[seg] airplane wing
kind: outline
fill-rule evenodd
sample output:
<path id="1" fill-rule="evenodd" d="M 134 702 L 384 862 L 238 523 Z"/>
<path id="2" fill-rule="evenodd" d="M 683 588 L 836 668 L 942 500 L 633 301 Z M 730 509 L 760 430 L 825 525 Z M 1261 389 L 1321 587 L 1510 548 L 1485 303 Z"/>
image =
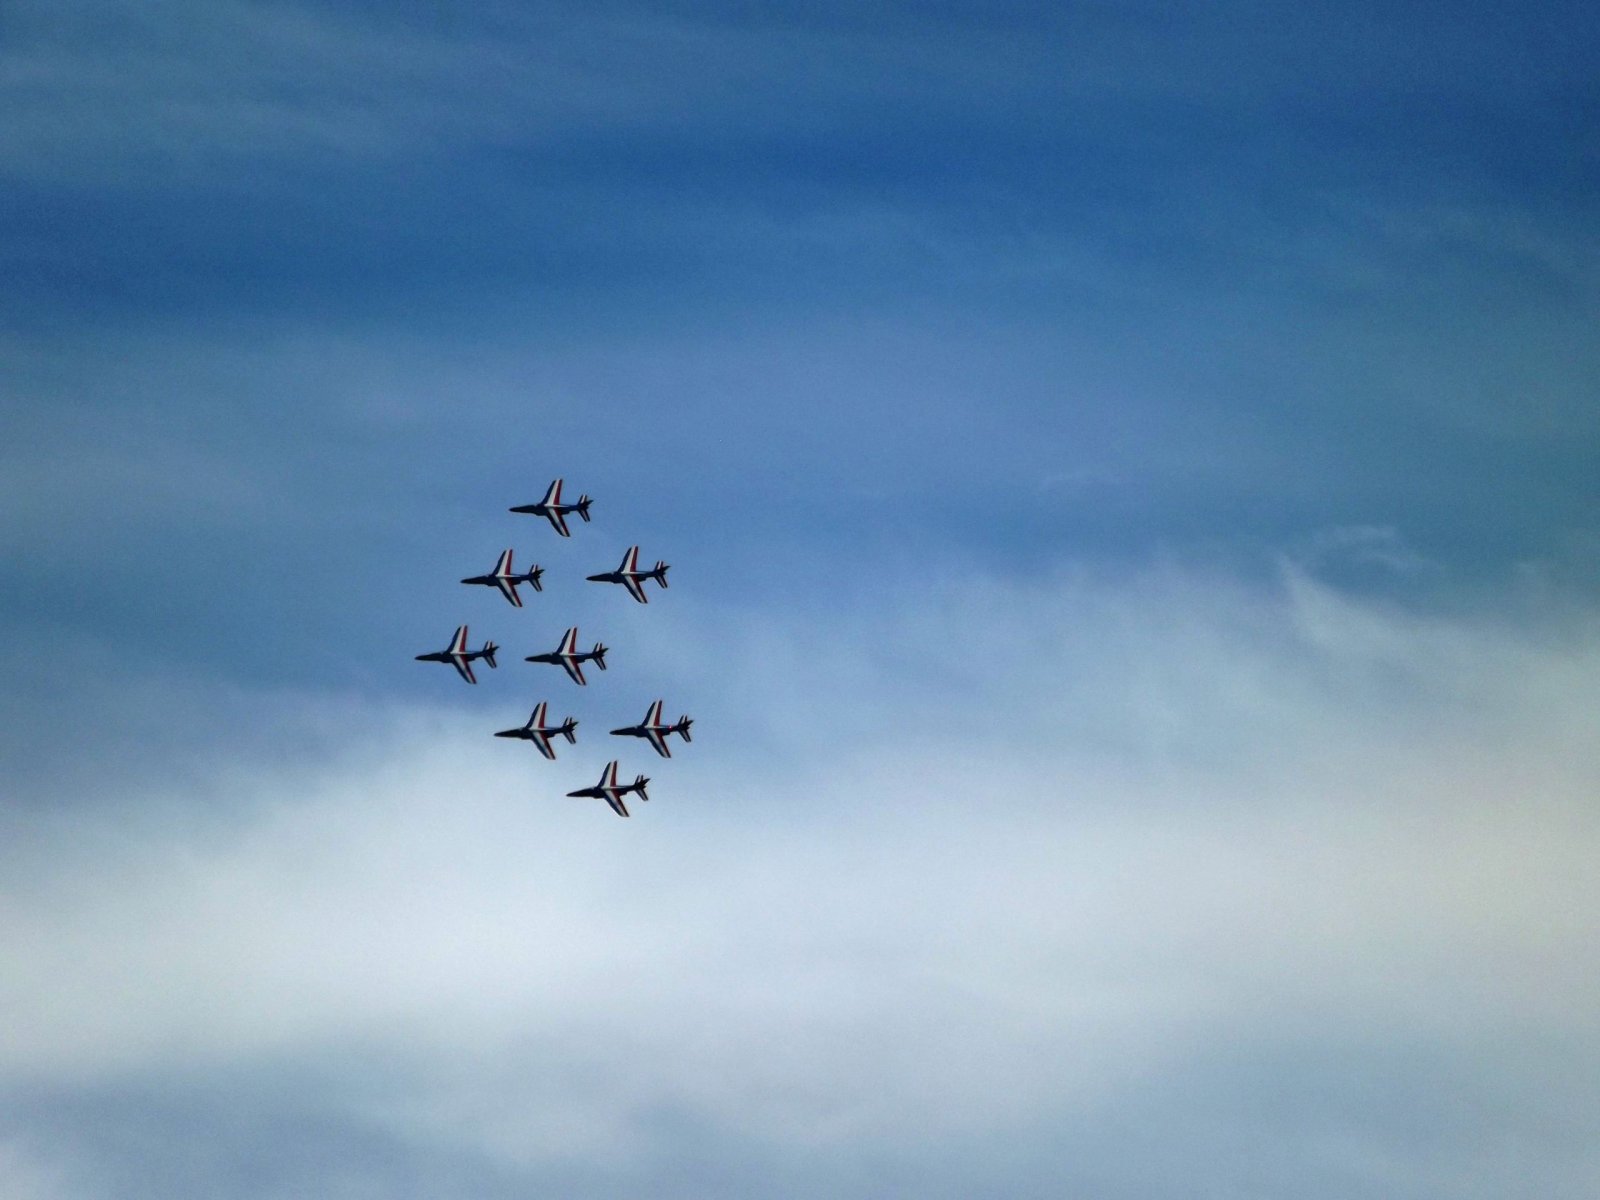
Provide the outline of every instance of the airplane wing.
<path id="1" fill-rule="evenodd" d="M 563 478 L 557 478 L 550 485 L 541 503 L 547 507 L 560 504 L 561 491 L 563 483 Z"/>
<path id="2" fill-rule="evenodd" d="M 620 816 L 625 818 L 631 816 L 621 796 L 611 788 L 604 788 L 601 793 L 612 809 Z"/>
<path id="3" fill-rule="evenodd" d="M 529 738 L 538 749 L 543 756 L 553 761 L 556 756 L 548 736 L 538 729 L 529 730 Z"/>
<path id="4" fill-rule="evenodd" d="M 620 578 L 631 596 L 639 603 L 648 603 L 648 598 L 640 580 L 632 575 L 625 574 Z"/>
<path id="5" fill-rule="evenodd" d="M 502 574 L 497 574 L 494 578 L 495 584 L 512 605 L 521 608 L 523 604 L 516 590 L 516 581 L 507 578 Z"/>
<path id="6" fill-rule="evenodd" d="M 449 661 L 454 665 L 460 675 L 470 684 L 475 684 L 476 680 L 469 660 L 453 655 Z"/>
<path id="7" fill-rule="evenodd" d="M 570 533 L 565 520 L 564 514 L 554 508 L 546 507 L 545 515 L 560 536 L 570 537 Z"/>
<path id="8" fill-rule="evenodd" d="M 561 657 L 559 661 L 571 679 L 580 686 L 586 686 L 586 682 L 581 668 L 581 664 L 568 657 Z"/>
<path id="9" fill-rule="evenodd" d="M 449 648 L 449 654 L 465 654 L 467 649 L 468 626 L 464 625 L 457 629 Z"/>
<path id="10" fill-rule="evenodd" d="M 649 726 L 657 726 L 661 724 L 661 714 L 663 706 L 663 701 L 659 699 L 653 702 L 645 717 L 643 724 Z"/>
<path id="11" fill-rule="evenodd" d="M 664 737 L 660 731 L 653 727 L 646 727 L 645 735 L 650 744 L 661 757 L 671 758 L 670 749 L 667 745 Z"/>
<path id="12" fill-rule="evenodd" d="M 636 571 L 639 547 L 635 544 L 626 552 L 619 568 L 619 573 L 626 574 Z"/>
<path id="13" fill-rule="evenodd" d="M 497 561 L 493 574 L 498 575 L 510 574 L 512 571 L 512 565 L 513 549 L 507 549 L 501 555 Z"/>

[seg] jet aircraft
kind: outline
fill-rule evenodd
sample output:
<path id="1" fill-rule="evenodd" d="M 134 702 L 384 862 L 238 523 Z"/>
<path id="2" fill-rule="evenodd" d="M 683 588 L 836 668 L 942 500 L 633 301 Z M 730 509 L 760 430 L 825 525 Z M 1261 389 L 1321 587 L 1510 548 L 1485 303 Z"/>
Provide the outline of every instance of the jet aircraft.
<path id="1" fill-rule="evenodd" d="M 474 584 L 498 587 L 501 592 L 513 606 L 522 607 L 523 603 L 516 589 L 519 583 L 529 583 L 535 591 L 542 591 L 541 577 L 544 569 L 536 564 L 524 573 L 518 574 L 513 571 L 512 564 L 513 549 L 506 549 L 499 558 L 492 573 L 462 579 L 462 584 Z"/>
<path id="2" fill-rule="evenodd" d="M 626 817 L 630 815 L 623 800 L 624 795 L 636 791 L 641 800 L 649 800 L 646 790 L 649 780 L 641 774 L 630 785 L 619 785 L 617 781 L 618 762 L 614 760 L 607 765 L 597 786 L 577 790 L 566 794 L 570 797 L 604 799 L 619 816 Z"/>
<path id="3" fill-rule="evenodd" d="M 672 753 L 666 743 L 666 738 L 673 733 L 678 733 L 686 743 L 691 741 L 689 730 L 693 723 L 692 718 L 683 715 L 677 723 L 670 725 L 663 723 L 661 717 L 663 702 L 658 699 L 650 706 L 643 721 L 638 725 L 611 730 L 611 734 L 645 738 L 660 756 L 670 758 Z"/>
<path id="4" fill-rule="evenodd" d="M 568 513 L 576 512 L 585 522 L 590 522 L 589 509 L 592 499 L 585 493 L 575 504 L 563 504 L 561 500 L 562 478 L 557 478 L 551 484 L 543 500 L 535 504 L 512 507 L 509 511 L 516 513 L 526 513 L 545 517 L 562 537 L 571 537 L 565 518 Z"/>
<path id="5" fill-rule="evenodd" d="M 654 579 L 664 590 L 667 586 L 666 575 L 670 565 L 658 560 L 654 568 L 646 571 L 639 570 L 637 562 L 639 548 L 636 544 L 626 552 L 618 570 L 589 576 L 588 581 L 603 582 L 624 585 L 632 597 L 639 603 L 649 603 L 643 585 L 644 581 Z"/>
<path id="6" fill-rule="evenodd" d="M 545 758 L 554 760 L 557 756 L 550 742 L 553 735 L 565 736 L 570 744 L 575 744 L 574 731 L 577 723 L 574 718 L 568 717 L 559 725 L 545 725 L 547 702 L 542 701 L 537 705 L 525 726 L 497 732 L 494 736 L 502 738 L 517 738 L 531 741 Z"/>
<path id="7" fill-rule="evenodd" d="M 585 661 L 593 660 L 601 670 L 606 670 L 605 655 L 608 649 L 598 641 L 590 652 L 577 651 L 577 626 L 567 630 L 555 652 L 526 656 L 525 661 L 560 665 L 574 682 L 580 685 L 587 685 L 580 665 Z"/>
<path id="8" fill-rule="evenodd" d="M 481 650 L 471 651 L 466 647 L 468 627 L 464 625 L 458 628 L 447 649 L 443 651 L 415 656 L 417 661 L 442 662 L 450 663 L 469 684 L 476 684 L 476 679 L 470 664 L 475 659 L 484 658 L 491 669 L 496 667 L 495 655 L 499 647 L 487 640 Z"/>

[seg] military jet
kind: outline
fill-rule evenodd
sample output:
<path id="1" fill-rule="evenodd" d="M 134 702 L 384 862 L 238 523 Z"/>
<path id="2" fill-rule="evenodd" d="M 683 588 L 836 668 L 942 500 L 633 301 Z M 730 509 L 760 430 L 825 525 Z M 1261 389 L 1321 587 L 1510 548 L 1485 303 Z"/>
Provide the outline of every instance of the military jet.
<path id="1" fill-rule="evenodd" d="M 502 738 L 517 738 L 531 741 L 545 758 L 554 760 L 557 756 L 550 742 L 553 735 L 565 736 L 570 744 L 575 744 L 574 731 L 577 723 L 574 718 L 568 717 L 559 725 L 545 725 L 547 702 L 540 702 L 534 710 L 526 726 L 497 732 L 494 736 Z"/>
<path id="2" fill-rule="evenodd" d="M 581 669 L 582 662 L 592 660 L 602 670 L 606 669 L 605 656 L 608 648 L 597 642 L 591 652 L 581 652 L 577 650 L 577 626 L 568 629 L 557 649 L 551 653 L 526 656 L 525 661 L 560 665 L 574 682 L 580 685 L 587 685 Z"/>
<path id="3" fill-rule="evenodd" d="M 623 797 L 630 792 L 637 792 L 641 800 L 649 800 L 646 790 L 649 780 L 641 773 L 632 784 L 619 786 L 617 779 L 617 761 L 613 760 L 608 764 L 596 786 L 567 793 L 568 797 L 604 799 L 619 816 L 626 817 L 630 815 L 623 801 Z"/>
<path id="4" fill-rule="evenodd" d="M 639 603 L 649 603 L 643 585 L 645 580 L 654 579 L 664 590 L 667 586 L 666 575 L 670 565 L 658 560 L 653 569 L 646 571 L 639 571 L 637 563 L 639 548 L 636 544 L 626 552 L 618 570 L 589 576 L 588 581 L 603 582 L 624 585 L 632 597 Z"/>
<path id="5" fill-rule="evenodd" d="M 464 625 L 458 628 L 448 648 L 444 651 L 415 656 L 417 661 L 442 662 L 450 663 L 469 684 L 476 684 L 476 679 L 470 664 L 475 659 L 484 658 L 491 669 L 496 667 L 495 657 L 498 647 L 488 640 L 480 650 L 470 651 L 466 646 L 468 627 Z"/>
<path id="6" fill-rule="evenodd" d="M 565 518 L 566 514 L 575 512 L 586 522 L 590 522 L 589 509 L 592 500 L 586 493 L 574 504 L 563 504 L 561 500 L 562 478 L 557 478 L 551 484 L 543 500 L 535 504 L 512 507 L 509 511 L 516 513 L 526 513 L 546 517 L 561 536 L 571 537 Z"/>
<path id="7" fill-rule="evenodd" d="M 683 715 L 676 724 L 663 724 L 661 717 L 663 702 L 658 699 L 650 707 L 643 721 L 638 725 L 611 730 L 611 734 L 646 738 L 660 756 L 670 758 L 671 753 L 665 739 L 672 733 L 678 733 L 686 743 L 691 741 L 689 730 L 693 723 L 692 718 Z"/>
<path id="8" fill-rule="evenodd" d="M 512 564 L 513 549 L 506 549 L 499 558 L 491 574 L 469 577 L 460 581 L 464 584 L 474 584 L 498 587 L 501 592 L 513 606 L 522 607 L 523 603 L 516 589 L 519 583 L 529 583 L 535 591 L 542 591 L 541 577 L 544 569 L 536 564 L 524 573 L 518 574 L 513 571 Z"/>

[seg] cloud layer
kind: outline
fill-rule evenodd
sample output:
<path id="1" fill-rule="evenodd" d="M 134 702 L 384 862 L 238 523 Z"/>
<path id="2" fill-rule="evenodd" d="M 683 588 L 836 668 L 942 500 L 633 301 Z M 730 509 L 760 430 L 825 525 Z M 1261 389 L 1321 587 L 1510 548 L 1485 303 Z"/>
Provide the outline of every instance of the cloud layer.
<path id="1" fill-rule="evenodd" d="M 731 645 L 716 669 L 735 682 L 690 752 L 653 767 L 655 798 L 624 825 L 598 806 L 559 797 L 609 753 L 596 736 L 554 766 L 504 749 L 461 713 L 423 708 L 381 715 L 331 758 L 235 764 L 202 794 L 121 796 L 120 812 L 36 818 L 13 831 L 11 853 L 37 865 L 7 887 L 4 1073 L 23 1134 L 10 1168 L 32 1180 L 70 1178 L 79 1153 L 125 1181 L 100 1194 L 141 1196 L 184 1155 L 157 1127 L 116 1148 L 51 1141 L 40 1098 L 100 1094 L 125 1123 L 142 1093 L 283 1121 L 294 1115 L 362 1133 L 339 1141 L 342 1171 L 373 1186 L 423 1147 L 461 1163 L 470 1187 L 562 1185 L 592 1195 L 624 1183 L 675 1195 L 670 1164 L 690 1152 L 716 1166 L 686 1182 L 778 1180 L 780 1195 L 903 1188 L 956 1195 L 988 1179 L 1020 1195 L 1093 1185 L 1113 1194 L 1497 1195 L 1535 1179 L 1543 1195 L 1579 1197 L 1593 1182 L 1594 1078 L 1575 1069 L 1600 1057 L 1592 1001 L 1600 904 L 1593 875 L 1600 640 L 1595 615 L 1421 618 L 1350 599 L 1291 569 L 1269 590 L 1177 568 L 1126 577 L 952 586 L 893 622 L 858 611 L 848 642 L 809 622 L 720 629 Z M 739 723 L 771 757 L 717 739 Z M 1162 1151 L 1139 1129 L 1149 1120 L 1166 1130 Z"/>

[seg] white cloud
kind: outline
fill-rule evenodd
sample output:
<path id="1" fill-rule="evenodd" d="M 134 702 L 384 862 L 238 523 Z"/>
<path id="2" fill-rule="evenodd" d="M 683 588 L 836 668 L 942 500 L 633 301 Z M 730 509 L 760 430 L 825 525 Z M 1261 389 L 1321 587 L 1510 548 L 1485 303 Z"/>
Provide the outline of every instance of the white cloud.
<path id="1" fill-rule="evenodd" d="M 814 626 L 739 635 L 715 669 L 733 681 L 733 704 L 758 708 L 778 644 L 782 705 L 744 718 L 769 721 L 777 769 L 715 735 L 653 769 L 655 798 L 628 823 L 560 793 L 587 781 L 609 748 L 593 739 L 554 765 L 497 750 L 460 714 L 398 713 L 333 762 L 286 767 L 244 763 L 218 784 L 239 806 L 232 822 L 99 818 L 95 835 L 41 821 L 5 896 L 0 1065 L 8 1076 L 56 1085 L 333 1060 L 328 1103 L 369 1126 L 524 1168 L 547 1162 L 647 1163 L 670 1150 L 651 1122 L 664 1110 L 758 1143 L 828 1151 L 982 1136 L 1120 1104 L 1217 1047 L 1359 1037 L 1372 1046 L 1442 1045 L 1463 1064 L 1517 1074 L 1516 1039 L 1538 1029 L 1590 1063 L 1600 1058 L 1592 996 L 1600 968 L 1600 905 L 1592 799 L 1600 772 L 1600 642 L 1592 615 L 1539 628 L 1386 612 L 1294 575 L 1274 593 L 1169 570 L 1133 579 L 952 586 L 915 614 L 856 614 L 849 650 L 866 663 L 843 690 Z M 833 722 L 790 724 L 797 695 Z M 1513 1100 L 1490 1092 L 1476 1097 L 1491 1124 Z M 1382 1136 L 1346 1112 L 1366 1150 Z M 972 613 L 991 631 L 974 645 Z M 132 814 L 154 797 L 123 795 Z"/>

